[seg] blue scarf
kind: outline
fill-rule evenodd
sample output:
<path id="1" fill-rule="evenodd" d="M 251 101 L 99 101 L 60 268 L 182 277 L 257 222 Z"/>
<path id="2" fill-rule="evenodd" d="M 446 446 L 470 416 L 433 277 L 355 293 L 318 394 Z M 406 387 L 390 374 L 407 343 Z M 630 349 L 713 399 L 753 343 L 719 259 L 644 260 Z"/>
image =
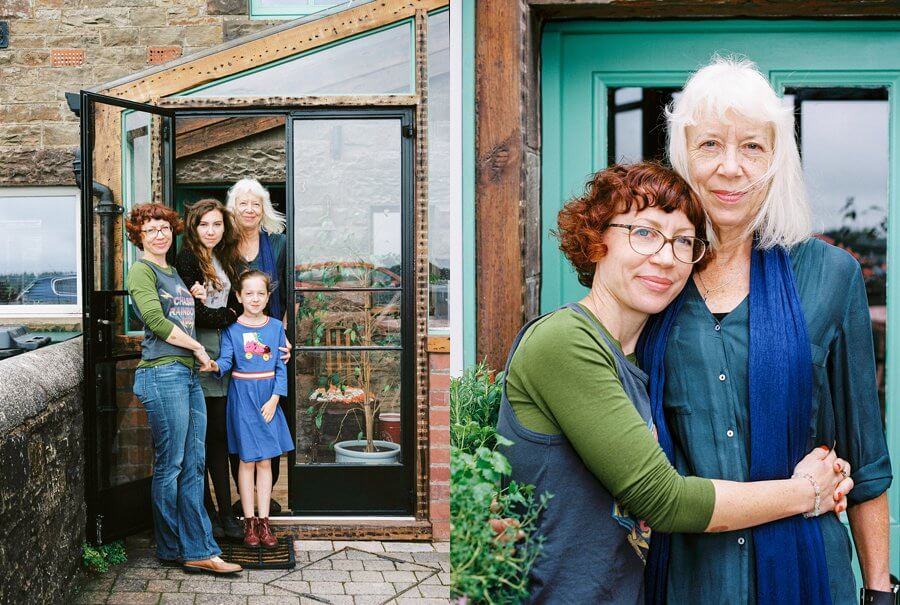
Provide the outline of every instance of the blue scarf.
<path id="1" fill-rule="evenodd" d="M 260 230 L 259 251 L 260 269 L 264 272 L 269 275 L 271 282 L 271 288 L 270 297 L 268 305 L 269 310 L 268 315 L 280 321 L 282 318 L 282 311 L 280 297 L 280 290 L 279 275 L 272 249 L 267 232 Z"/>
<path id="2" fill-rule="evenodd" d="M 812 399 L 812 376 L 810 344 L 788 254 L 782 247 L 765 250 L 754 248 L 751 258 L 749 309 L 749 357 L 750 481 L 787 479 L 798 461 L 807 453 Z M 831 603 L 822 532 L 817 519 L 806 519 L 799 515 L 753 528 L 756 566 L 757 601 L 762 604 L 783 603 L 818 605 Z M 670 461 L 674 459 L 673 444 L 666 425 L 663 407 L 665 353 L 668 334 L 684 302 L 685 291 L 667 309 L 649 321 L 638 345 L 638 356 L 649 376 L 651 404 L 660 444 Z M 645 577 L 647 604 L 665 604 L 670 537 L 662 532 L 653 532 Z"/>

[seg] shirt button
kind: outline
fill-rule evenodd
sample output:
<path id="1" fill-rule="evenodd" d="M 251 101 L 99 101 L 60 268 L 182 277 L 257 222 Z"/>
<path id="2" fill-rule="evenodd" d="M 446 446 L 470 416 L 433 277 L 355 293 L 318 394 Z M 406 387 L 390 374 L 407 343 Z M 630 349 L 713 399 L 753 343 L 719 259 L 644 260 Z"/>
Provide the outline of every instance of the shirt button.
<path id="1" fill-rule="evenodd" d="M 743 537 L 739 537 L 737 541 L 740 546 L 741 544 L 741 546 L 745 544 L 745 540 Z"/>
<path id="2" fill-rule="evenodd" d="M 718 324 L 716 324 L 714 329 L 716 330 L 714 331 L 720 331 L 720 325 Z"/>
<path id="3" fill-rule="evenodd" d="M 724 373 L 722 374 L 720 374 L 718 378 L 719 378 L 720 381 L 725 381 L 726 379 L 726 377 Z"/>
<path id="4" fill-rule="evenodd" d="M 734 436 L 734 431 L 730 429 L 728 431 L 727 429 L 726 435 L 730 438 Z"/>

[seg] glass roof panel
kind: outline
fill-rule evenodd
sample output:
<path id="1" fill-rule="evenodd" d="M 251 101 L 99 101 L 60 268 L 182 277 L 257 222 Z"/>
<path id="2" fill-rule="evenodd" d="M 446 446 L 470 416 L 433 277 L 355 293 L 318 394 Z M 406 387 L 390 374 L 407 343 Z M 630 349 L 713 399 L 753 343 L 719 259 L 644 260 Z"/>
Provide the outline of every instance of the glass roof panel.
<path id="1" fill-rule="evenodd" d="M 184 96 L 198 97 L 221 96 L 289 96 L 322 95 L 408 94 L 414 93 L 413 61 L 413 21 L 409 20 L 374 32 L 361 35 L 321 49 L 290 57 L 267 66 L 231 77 L 188 92 Z"/>

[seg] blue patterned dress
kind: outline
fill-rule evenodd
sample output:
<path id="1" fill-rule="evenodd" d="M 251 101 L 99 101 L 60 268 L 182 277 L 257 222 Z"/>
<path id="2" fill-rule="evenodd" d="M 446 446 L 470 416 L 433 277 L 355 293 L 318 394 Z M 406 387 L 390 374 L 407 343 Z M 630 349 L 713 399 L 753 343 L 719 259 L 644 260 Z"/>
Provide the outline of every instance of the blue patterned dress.
<path id="1" fill-rule="evenodd" d="M 274 418 L 267 424 L 260 410 L 273 394 L 287 397 L 287 372 L 278 347 L 285 346 L 285 335 L 283 325 L 279 320 L 269 317 L 264 325 L 258 326 L 245 325 L 240 318 L 226 330 L 222 332 L 220 356 L 216 361 L 219 367 L 218 376 L 232 370 L 228 391 L 227 412 L 227 437 L 229 453 L 238 455 L 241 461 L 248 462 L 270 459 L 295 449 L 281 405 L 277 406 Z"/>

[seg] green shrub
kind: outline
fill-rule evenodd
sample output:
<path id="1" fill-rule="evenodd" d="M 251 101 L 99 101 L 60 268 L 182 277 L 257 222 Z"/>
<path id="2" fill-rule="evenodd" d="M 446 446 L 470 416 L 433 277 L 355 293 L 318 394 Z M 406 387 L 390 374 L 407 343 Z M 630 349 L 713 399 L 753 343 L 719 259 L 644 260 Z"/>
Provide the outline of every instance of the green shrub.
<path id="1" fill-rule="evenodd" d="M 90 572 L 97 573 L 104 573 L 108 571 L 111 564 L 115 565 L 123 563 L 127 561 L 127 557 L 124 545 L 122 541 L 117 541 L 108 544 L 95 547 L 83 542 L 82 553 L 82 559 L 84 567 Z"/>
<path id="2" fill-rule="evenodd" d="M 543 539 L 535 534 L 535 521 L 550 496 L 546 494 L 535 496 L 533 487 L 510 482 L 505 488 L 500 488 L 511 473 L 508 459 L 495 449 L 499 445 L 511 445 L 510 441 L 495 432 L 502 395 L 503 373 L 494 374 L 482 363 L 467 370 L 461 378 L 450 381 L 451 496 L 451 595 L 471 603 L 498 605 L 518 603 L 528 595 L 528 574 L 535 560 L 541 553 Z M 490 519 L 513 519 L 518 526 L 507 526 L 501 539 L 491 527 Z M 523 534 L 516 539 L 519 530 Z"/>
<path id="3" fill-rule="evenodd" d="M 479 447 L 495 448 L 496 427 L 502 395 L 504 372 L 493 374 L 483 362 L 466 370 L 461 378 L 451 380 L 450 391 L 450 423 L 451 445 L 473 455 Z"/>

